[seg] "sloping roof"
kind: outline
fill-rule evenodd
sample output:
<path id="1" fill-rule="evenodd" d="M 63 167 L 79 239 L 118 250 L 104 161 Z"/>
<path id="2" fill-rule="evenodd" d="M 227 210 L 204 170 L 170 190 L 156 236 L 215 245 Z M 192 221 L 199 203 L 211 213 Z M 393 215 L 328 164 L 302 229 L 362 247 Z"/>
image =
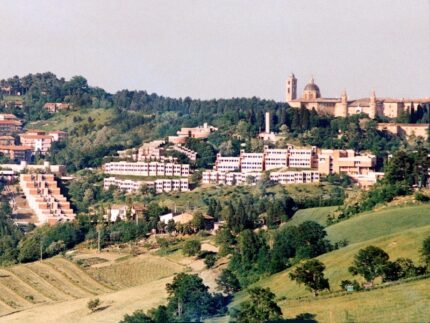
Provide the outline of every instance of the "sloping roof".
<path id="1" fill-rule="evenodd" d="M 185 224 L 189 222 L 193 219 L 193 215 L 190 213 L 184 212 L 186 213 L 183 213 L 173 217 L 174 222 L 176 223 Z"/>

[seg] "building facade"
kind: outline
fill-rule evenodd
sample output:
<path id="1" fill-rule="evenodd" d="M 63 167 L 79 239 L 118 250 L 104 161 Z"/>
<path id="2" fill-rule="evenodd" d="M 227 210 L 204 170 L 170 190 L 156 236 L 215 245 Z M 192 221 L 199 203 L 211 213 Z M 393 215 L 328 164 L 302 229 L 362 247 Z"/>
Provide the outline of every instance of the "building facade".
<path id="1" fill-rule="evenodd" d="M 369 97 L 352 100 L 348 98 L 346 91 L 343 91 L 339 98 L 326 98 L 322 97 L 319 86 L 315 84 L 313 77 L 304 88 L 302 95 L 298 98 L 297 85 L 297 79 L 294 74 L 291 74 L 286 82 L 286 93 L 285 97 L 286 101 L 291 107 L 296 108 L 304 107 L 310 110 L 314 110 L 320 114 L 332 115 L 336 117 L 345 117 L 362 113 L 366 114 L 372 119 L 378 117 L 396 118 L 404 111 L 410 111 L 418 106 L 430 103 L 430 98 L 414 99 L 407 99 L 383 98 L 377 97 L 374 90 Z"/>
<path id="2" fill-rule="evenodd" d="M 121 161 L 119 162 L 112 162 L 104 164 L 104 171 L 106 174 L 119 175 L 144 176 L 169 176 L 188 177 L 190 174 L 190 166 L 187 164 L 163 163 L 161 162 L 131 162 Z"/>
<path id="3" fill-rule="evenodd" d="M 38 225 L 46 224 L 55 224 L 59 222 L 66 222 L 74 220 L 76 216 L 71 208 L 70 204 L 67 200 L 61 193 L 53 174 L 20 174 L 20 186 L 26 197 L 26 199 L 30 207 L 35 213 L 38 219 Z"/>

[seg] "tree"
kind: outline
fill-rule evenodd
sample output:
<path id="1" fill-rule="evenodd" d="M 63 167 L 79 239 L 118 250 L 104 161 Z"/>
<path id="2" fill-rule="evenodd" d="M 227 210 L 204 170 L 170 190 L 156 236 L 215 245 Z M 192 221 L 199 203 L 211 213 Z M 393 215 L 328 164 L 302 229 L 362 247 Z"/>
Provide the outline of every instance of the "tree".
<path id="1" fill-rule="evenodd" d="M 312 259 L 296 267 L 294 271 L 289 274 L 290 279 L 295 281 L 300 284 L 304 284 L 309 290 L 313 292 L 315 296 L 318 296 L 318 292 L 326 289 L 330 289 L 329 281 L 324 276 L 325 265 L 317 259 Z"/>
<path id="2" fill-rule="evenodd" d="M 204 285 L 202 280 L 198 275 L 194 274 L 179 273 L 174 278 L 172 283 L 165 286 L 169 295 L 169 301 L 168 308 L 172 311 L 179 321 L 186 321 L 199 320 L 203 317 L 207 316 L 211 311 L 211 296 L 208 291 L 208 287 Z"/>
<path id="3" fill-rule="evenodd" d="M 205 220 L 202 212 L 200 211 L 196 211 L 193 215 L 192 224 L 193 228 L 197 231 L 199 230 L 203 230 L 205 227 Z"/>
<path id="4" fill-rule="evenodd" d="M 193 256 L 197 255 L 200 251 L 201 249 L 201 245 L 200 241 L 196 240 L 192 239 L 194 240 L 189 240 L 184 243 L 183 252 L 185 255 L 189 256 Z"/>
<path id="5" fill-rule="evenodd" d="M 204 262 L 207 268 L 209 269 L 213 267 L 215 267 L 214 266 L 216 262 L 216 255 L 212 253 L 210 253 L 205 257 Z"/>
<path id="6" fill-rule="evenodd" d="M 131 315 L 127 314 L 124 316 L 123 320 L 120 321 L 120 323 L 155 323 L 155 321 L 153 320 L 141 310 L 137 310 L 132 314 Z"/>
<path id="7" fill-rule="evenodd" d="M 372 282 L 373 284 L 374 279 L 384 274 L 384 267 L 388 264 L 389 256 L 385 251 L 380 248 L 373 246 L 369 246 L 363 249 L 360 249 L 353 262 L 353 266 L 349 267 L 349 272 L 355 275 L 360 275 L 364 277 L 367 282 Z"/>
<path id="8" fill-rule="evenodd" d="M 101 302 L 99 298 L 94 298 L 96 299 L 91 299 L 87 304 L 88 309 L 92 312 L 95 312 L 99 306 L 100 306 Z"/>
<path id="9" fill-rule="evenodd" d="M 231 270 L 227 269 L 223 269 L 220 275 L 216 280 L 218 287 L 219 290 L 226 294 L 231 294 L 237 292 L 241 289 L 239 280 L 236 276 Z"/>
<path id="10" fill-rule="evenodd" d="M 421 250 L 420 250 L 422 258 L 429 268 L 430 266 L 430 236 L 423 241 L 423 242 Z"/>
<path id="11" fill-rule="evenodd" d="M 275 301 L 275 294 L 271 292 L 269 288 L 264 288 L 256 287 L 249 290 L 248 293 L 251 299 L 242 303 L 237 318 L 237 323 L 257 323 L 264 322 L 270 320 L 277 320 L 282 319 L 282 312 L 279 306 Z"/>

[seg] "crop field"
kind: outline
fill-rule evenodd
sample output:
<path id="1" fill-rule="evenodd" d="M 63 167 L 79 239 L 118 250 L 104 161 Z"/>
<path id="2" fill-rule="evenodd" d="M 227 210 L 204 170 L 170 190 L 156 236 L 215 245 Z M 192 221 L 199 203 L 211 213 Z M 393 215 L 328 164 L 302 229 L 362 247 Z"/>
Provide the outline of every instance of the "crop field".
<path id="1" fill-rule="evenodd" d="M 121 289 L 143 284 L 171 276 L 175 273 L 182 271 L 184 267 L 165 258 L 152 255 L 140 255 L 140 256 L 108 265 L 97 268 L 91 268 L 87 270 L 89 274 L 98 281 L 100 281 L 116 289 Z"/>
<path id="2" fill-rule="evenodd" d="M 71 300 L 79 298 L 94 296 L 112 291 L 111 289 L 97 282 L 75 264 L 61 257 L 56 257 L 51 259 L 29 264 L 19 265 L 0 269 L 0 317 L 8 312 L 20 310 L 34 306 L 48 303 Z"/>

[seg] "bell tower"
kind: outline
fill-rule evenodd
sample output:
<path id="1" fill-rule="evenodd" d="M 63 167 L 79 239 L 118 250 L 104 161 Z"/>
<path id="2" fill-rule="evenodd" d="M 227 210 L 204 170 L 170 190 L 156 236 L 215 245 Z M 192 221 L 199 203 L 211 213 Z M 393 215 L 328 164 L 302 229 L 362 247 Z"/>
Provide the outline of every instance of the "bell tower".
<path id="1" fill-rule="evenodd" d="M 297 80 L 294 74 L 292 73 L 289 77 L 286 82 L 286 102 L 289 102 L 295 100 L 297 97 Z"/>
<path id="2" fill-rule="evenodd" d="M 375 90 L 374 92 L 373 90 L 369 99 L 369 117 L 372 119 L 376 118 L 377 114 L 377 106 Z"/>

